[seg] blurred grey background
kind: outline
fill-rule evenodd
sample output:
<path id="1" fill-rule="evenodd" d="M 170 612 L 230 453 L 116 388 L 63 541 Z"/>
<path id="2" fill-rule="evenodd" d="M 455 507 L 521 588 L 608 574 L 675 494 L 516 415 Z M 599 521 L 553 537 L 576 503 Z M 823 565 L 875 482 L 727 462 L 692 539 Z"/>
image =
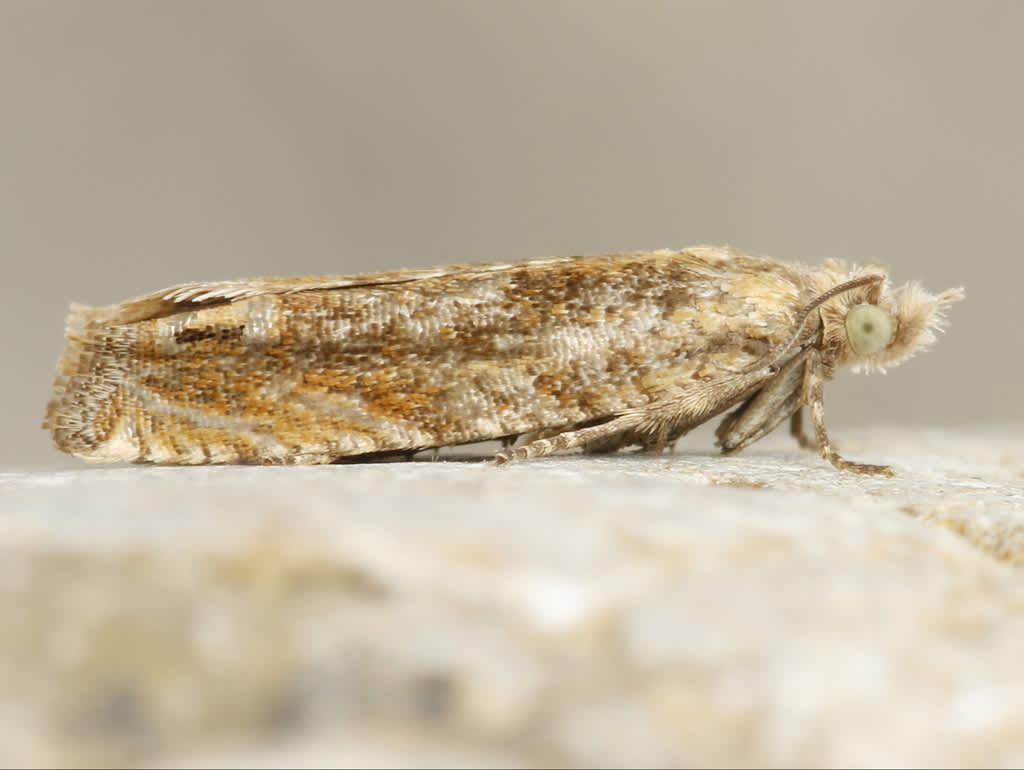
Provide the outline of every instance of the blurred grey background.
<path id="1" fill-rule="evenodd" d="M 885 262 L 897 282 L 917 278 L 933 291 L 964 284 L 968 300 L 952 308 L 950 330 L 932 351 L 881 376 L 840 376 L 825 395 L 832 432 L 849 423 L 965 424 L 1020 419 L 1020 321 L 1010 320 L 1021 282 L 1020 221 L 1024 206 L 1023 2 L 924 2 L 681 2 L 468 2 L 52 2 L 0 2 L 0 226 L 3 430 L 0 466 L 81 467 L 54 450 L 40 424 L 58 356 L 69 301 L 100 306 L 183 281 L 362 271 L 452 262 L 717 244 L 808 263 L 831 257 Z"/>

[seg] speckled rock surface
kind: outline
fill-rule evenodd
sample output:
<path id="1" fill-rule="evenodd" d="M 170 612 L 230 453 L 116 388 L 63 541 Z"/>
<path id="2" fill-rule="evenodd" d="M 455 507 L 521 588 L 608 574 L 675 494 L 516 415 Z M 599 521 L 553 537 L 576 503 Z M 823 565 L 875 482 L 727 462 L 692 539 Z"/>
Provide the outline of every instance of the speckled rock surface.
<path id="1" fill-rule="evenodd" d="M 893 480 L 843 475 L 777 436 L 734 458 L 719 458 L 687 447 L 667 456 L 556 457 L 506 467 L 457 461 L 294 468 L 88 468 L 79 471 L 0 474 L 0 765 L 373 766 L 891 765 L 1020 765 L 1024 760 L 1024 429 L 996 431 L 844 431 L 842 449 L 851 459 L 892 462 L 899 473 Z"/>

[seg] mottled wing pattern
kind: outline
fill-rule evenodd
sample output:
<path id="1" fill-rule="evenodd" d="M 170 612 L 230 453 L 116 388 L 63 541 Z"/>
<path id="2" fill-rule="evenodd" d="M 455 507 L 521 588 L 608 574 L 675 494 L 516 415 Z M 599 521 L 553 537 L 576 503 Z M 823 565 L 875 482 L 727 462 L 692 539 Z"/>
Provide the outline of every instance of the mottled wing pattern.
<path id="1" fill-rule="evenodd" d="M 270 294 L 291 294 L 312 290 L 347 289 L 376 286 L 380 287 L 414 282 L 432 278 L 442 279 L 446 275 L 471 272 L 481 274 L 501 271 L 512 267 L 510 263 L 468 263 L 441 267 L 365 273 L 349 276 L 270 277 L 253 279 L 186 283 L 137 297 L 109 308 L 88 308 L 94 321 L 123 324 L 156 318 L 179 312 L 187 308 L 193 309 Z M 555 257 L 533 262 L 551 265 L 573 259 L 565 257 Z"/>
<path id="2" fill-rule="evenodd" d="M 237 462 L 322 463 L 344 456 L 453 445 L 594 421 L 666 398 L 755 361 L 787 336 L 798 310 L 809 298 L 803 273 L 792 265 L 717 249 L 694 249 L 681 252 L 650 252 L 307 279 L 270 279 L 179 286 L 109 308 L 77 310 L 69 320 L 67 345 L 47 421 L 60 448 L 89 459 L 176 463 Z"/>

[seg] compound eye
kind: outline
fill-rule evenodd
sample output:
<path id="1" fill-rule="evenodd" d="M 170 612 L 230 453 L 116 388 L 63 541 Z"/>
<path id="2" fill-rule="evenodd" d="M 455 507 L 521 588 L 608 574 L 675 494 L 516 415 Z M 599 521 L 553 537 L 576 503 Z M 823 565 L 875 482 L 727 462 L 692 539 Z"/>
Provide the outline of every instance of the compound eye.
<path id="1" fill-rule="evenodd" d="M 889 344 L 892 338 L 892 320 L 887 313 L 875 305 L 869 304 L 859 304 L 850 309 L 846 316 L 845 323 L 848 339 L 852 348 L 857 355 L 868 356 L 873 355 L 885 349 Z"/>

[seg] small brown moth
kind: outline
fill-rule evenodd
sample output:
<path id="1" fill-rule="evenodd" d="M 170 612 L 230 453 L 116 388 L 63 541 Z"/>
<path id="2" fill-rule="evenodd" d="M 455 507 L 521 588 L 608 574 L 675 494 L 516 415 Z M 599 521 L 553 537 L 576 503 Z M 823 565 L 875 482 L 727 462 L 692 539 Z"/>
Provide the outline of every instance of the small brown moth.
<path id="1" fill-rule="evenodd" d="M 890 474 L 889 467 L 850 462 L 837 454 L 824 427 L 823 385 L 840 367 L 875 371 L 902 361 L 931 343 L 943 323 L 942 308 L 964 296 L 960 288 L 933 295 L 913 284 L 892 290 L 884 267 L 848 267 L 839 261 L 812 268 L 711 246 L 682 250 L 539 259 L 515 263 L 463 265 L 337 277 L 281 278 L 186 284 L 101 309 L 72 305 L 64 351 L 44 424 L 59 449 L 87 460 L 185 464 L 222 463 L 326 464 L 342 458 L 409 454 L 425 449 L 501 438 L 500 463 L 579 447 L 588 452 L 608 452 L 632 445 L 662 451 L 692 428 L 736 406 L 716 429 L 722 452 L 734 453 L 766 435 L 787 418 L 800 445 L 815 448 L 839 470 Z M 806 437 L 801 426 L 802 405 L 809 407 L 815 435 Z"/>

